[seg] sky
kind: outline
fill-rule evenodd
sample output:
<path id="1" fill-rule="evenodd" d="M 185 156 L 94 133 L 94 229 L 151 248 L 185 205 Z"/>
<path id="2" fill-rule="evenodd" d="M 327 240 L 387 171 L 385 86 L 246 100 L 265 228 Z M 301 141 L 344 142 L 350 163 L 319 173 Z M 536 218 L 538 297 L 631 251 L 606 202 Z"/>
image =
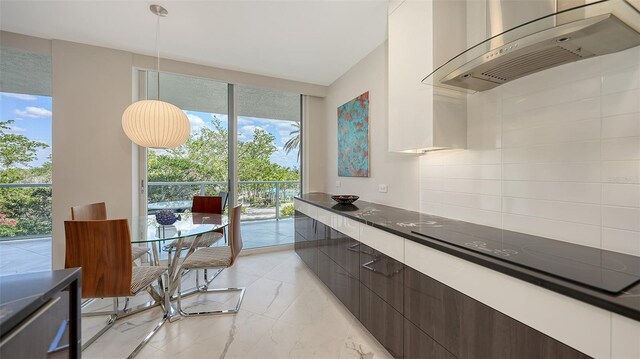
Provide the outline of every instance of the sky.
<path id="1" fill-rule="evenodd" d="M 30 139 L 46 143 L 50 147 L 38 151 L 36 160 L 29 164 L 33 166 L 39 166 L 43 164 L 51 153 L 52 109 L 52 97 L 6 93 L 0 92 L 0 121 L 14 120 L 9 132 L 23 135 Z M 294 130 L 293 122 L 287 121 L 275 120 L 238 116 L 238 141 L 244 142 L 252 139 L 255 128 L 262 128 L 275 136 L 275 143 L 278 149 L 271 157 L 271 161 L 283 166 L 293 168 L 299 168 L 297 157 L 297 151 L 291 151 L 288 155 L 283 149 L 284 143 L 291 137 L 290 132 Z M 222 115 L 193 111 L 185 111 L 190 122 L 192 134 L 197 132 L 203 127 L 213 128 L 212 122 L 214 118 L 220 119 L 223 127 L 227 128 L 227 114 Z"/>
<path id="2" fill-rule="evenodd" d="M 51 152 L 52 114 L 52 97 L 6 93 L 0 92 L 0 121 L 14 120 L 8 132 L 23 135 L 32 140 L 46 143 L 49 147 L 45 149 L 38 150 L 37 155 L 37 159 L 30 163 L 31 166 L 40 166 L 46 161 Z"/>

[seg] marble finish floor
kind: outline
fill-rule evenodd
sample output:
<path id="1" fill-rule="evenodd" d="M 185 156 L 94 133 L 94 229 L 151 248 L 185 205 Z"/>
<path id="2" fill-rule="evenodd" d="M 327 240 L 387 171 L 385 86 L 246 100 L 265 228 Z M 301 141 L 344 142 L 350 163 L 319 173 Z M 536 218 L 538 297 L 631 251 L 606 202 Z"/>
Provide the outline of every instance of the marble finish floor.
<path id="1" fill-rule="evenodd" d="M 152 339 L 137 358 L 367 358 L 391 358 L 389 354 L 323 284 L 317 279 L 292 250 L 242 256 L 233 268 L 226 270 L 214 281 L 216 287 L 246 286 L 245 296 L 239 314 L 231 315 L 183 318 L 172 323 L 167 323 Z M 162 317 L 159 307 L 120 320 L 91 346 L 82 353 L 85 358 L 125 358 Z M 187 310 L 230 308 L 237 298 L 234 294 L 199 294 L 184 301 Z M 83 318 L 83 338 L 88 338 L 90 334 L 97 331 L 104 322 L 104 317 Z M 108 306 L 110 301 L 90 305 L 90 310 Z M 131 301 L 144 302 L 146 294 L 138 296 Z M 193 283 L 193 274 L 186 281 Z"/>

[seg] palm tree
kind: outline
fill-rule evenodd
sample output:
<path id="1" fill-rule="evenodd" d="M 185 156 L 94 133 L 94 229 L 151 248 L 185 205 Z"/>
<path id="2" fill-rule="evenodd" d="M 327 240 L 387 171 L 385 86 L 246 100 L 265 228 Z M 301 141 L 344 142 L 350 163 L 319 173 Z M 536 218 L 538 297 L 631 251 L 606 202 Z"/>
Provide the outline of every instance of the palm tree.
<path id="1" fill-rule="evenodd" d="M 297 155 L 298 161 L 300 161 L 300 123 L 296 122 L 291 125 L 297 129 L 291 131 L 290 134 L 292 137 L 287 140 L 283 147 L 287 154 L 293 150 L 296 149 L 298 150 Z"/>

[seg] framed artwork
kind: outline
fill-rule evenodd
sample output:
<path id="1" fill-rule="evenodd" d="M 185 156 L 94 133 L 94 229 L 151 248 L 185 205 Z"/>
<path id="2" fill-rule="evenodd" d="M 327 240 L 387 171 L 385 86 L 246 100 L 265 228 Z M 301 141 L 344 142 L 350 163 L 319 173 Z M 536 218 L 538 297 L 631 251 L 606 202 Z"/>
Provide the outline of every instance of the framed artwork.
<path id="1" fill-rule="evenodd" d="M 338 157 L 337 161 L 338 165 L 338 175 L 344 177 L 369 177 L 369 92 L 368 91 L 337 108 L 338 122 Z"/>

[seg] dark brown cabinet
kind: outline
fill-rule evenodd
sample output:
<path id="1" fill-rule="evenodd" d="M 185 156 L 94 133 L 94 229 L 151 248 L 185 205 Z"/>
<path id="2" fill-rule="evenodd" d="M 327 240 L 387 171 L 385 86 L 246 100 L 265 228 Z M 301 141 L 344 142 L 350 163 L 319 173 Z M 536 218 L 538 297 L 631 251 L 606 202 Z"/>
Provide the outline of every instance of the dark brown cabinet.
<path id="1" fill-rule="evenodd" d="M 337 264 L 344 269 L 351 275 L 357 278 L 359 275 L 359 242 L 356 240 L 332 228 L 327 228 L 327 232 L 326 240 L 318 247 L 322 251 Z"/>
<path id="2" fill-rule="evenodd" d="M 81 272 L 79 268 L 53 271 L 21 274 L 6 276 L 0 283 L 0 323 L 0 358 L 27 358 L 31 359 L 42 358 L 81 358 L 80 333 L 80 284 Z"/>
<path id="3" fill-rule="evenodd" d="M 357 278 L 350 275 L 350 274 L 321 251 L 320 251 L 318 256 L 319 260 L 319 271 L 318 275 L 321 280 L 350 311 L 354 316 L 358 317 L 359 313 L 359 282 Z"/>
<path id="4" fill-rule="evenodd" d="M 405 317 L 428 336 L 459 358 L 587 358 L 587 356 L 517 321 L 407 266 L 405 273 Z"/>
<path id="5" fill-rule="evenodd" d="M 360 258 L 360 281 L 368 288 L 376 294 L 400 313 L 403 314 L 404 280 L 404 264 L 368 246 L 361 243 L 359 246 Z"/>
<path id="6" fill-rule="evenodd" d="M 455 359 L 455 356 L 449 352 L 422 331 L 416 326 L 408 320 L 404 318 L 404 358 L 409 359 L 421 359 L 425 358 L 436 359 Z"/>
<path id="7" fill-rule="evenodd" d="M 360 284 L 360 315 L 359 320 L 363 325 L 389 352 L 395 358 L 403 358 L 403 331 L 404 319 L 402 315 L 390 305 L 363 284 Z"/>
<path id="8" fill-rule="evenodd" d="M 318 276 L 323 282 L 346 307 L 357 317 L 359 316 L 359 293 L 358 262 L 359 256 L 357 250 L 354 251 L 352 247 L 358 244 L 358 242 L 342 233 L 324 225 L 320 224 L 321 231 L 319 231 L 318 240 Z"/>
<path id="9" fill-rule="evenodd" d="M 318 260 L 317 247 L 318 243 L 317 238 L 317 221 L 299 211 L 295 211 L 294 224 L 295 228 L 294 247 L 297 254 L 308 267 L 317 275 L 318 265 Z"/>

